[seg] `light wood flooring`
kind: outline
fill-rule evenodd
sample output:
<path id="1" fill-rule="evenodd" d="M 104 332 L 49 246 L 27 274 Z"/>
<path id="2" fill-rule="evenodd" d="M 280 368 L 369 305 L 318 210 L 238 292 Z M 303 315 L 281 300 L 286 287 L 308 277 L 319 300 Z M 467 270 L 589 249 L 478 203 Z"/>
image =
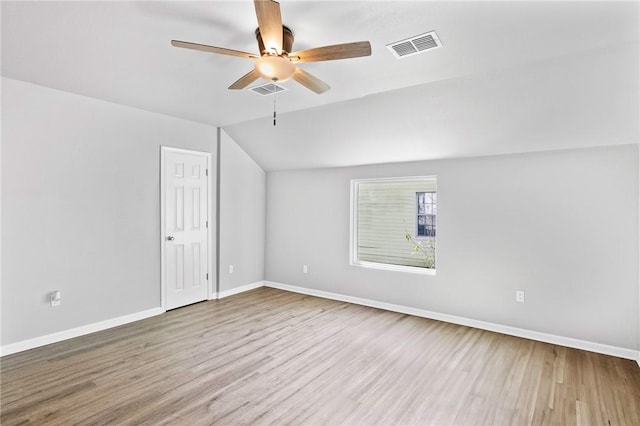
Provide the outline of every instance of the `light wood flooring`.
<path id="1" fill-rule="evenodd" d="M 640 367 L 632 361 L 386 311 L 264 288 L 220 300 L 200 303 L 131 324 L 1 358 L 1 425 L 35 424 L 68 425 L 172 424 L 181 425 L 215 424 L 376 425 L 530 425 L 640 425 Z"/>

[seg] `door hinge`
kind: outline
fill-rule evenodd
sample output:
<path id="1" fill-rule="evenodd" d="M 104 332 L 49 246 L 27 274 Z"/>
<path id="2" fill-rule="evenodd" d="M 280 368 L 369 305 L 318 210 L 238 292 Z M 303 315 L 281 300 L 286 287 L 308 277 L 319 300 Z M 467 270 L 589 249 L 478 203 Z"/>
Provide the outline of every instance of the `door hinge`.
<path id="1" fill-rule="evenodd" d="M 208 169 L 205 169 L 205 175 L 208 176 Z"/>
<path id="2" fill-rule="evenodd" d="M 206 274 L 206 280 L 210 279 L 209 278 L 209 274 L 207 272 Z"/>
<path id="3" fill-rule="evenodd" d="M 205 227 L 208 228 L 208 221 L 205 222 Z"/>

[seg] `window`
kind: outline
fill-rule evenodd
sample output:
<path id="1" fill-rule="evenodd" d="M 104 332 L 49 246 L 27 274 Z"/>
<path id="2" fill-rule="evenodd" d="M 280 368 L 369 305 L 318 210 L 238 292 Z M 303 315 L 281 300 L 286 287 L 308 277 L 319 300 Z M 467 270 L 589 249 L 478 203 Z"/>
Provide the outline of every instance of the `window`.
<path id="1" fill-rule="evenodd" d="M 361 266 L 414 272 L 431 273 L 435 272 L 436 226 L 437 204 L 436 177 L 413 177 L 409 178 L 397 178 L 352 180 L 351 264 Z"/>
<path id="2" fill-rule="evenodd" d="M 416 192 L 417 204 L 417 228 L 416 237 L 436 237 L 436 192 Z"/>

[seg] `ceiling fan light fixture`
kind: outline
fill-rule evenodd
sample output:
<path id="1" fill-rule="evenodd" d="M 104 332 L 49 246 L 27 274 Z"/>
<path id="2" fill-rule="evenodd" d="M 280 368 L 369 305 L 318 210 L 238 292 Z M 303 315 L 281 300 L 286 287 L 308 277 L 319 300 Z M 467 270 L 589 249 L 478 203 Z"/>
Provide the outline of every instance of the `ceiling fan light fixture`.
<path id="1" fill-rule="evenodd" d="M 255 69 L 262 78 L 270 82 L 274 81 L 283 82 L 291 78 L 295 70 L 295 65 L 286 58 L 280 56 L 270 55 L 266 55 L 256 59 Z"/>

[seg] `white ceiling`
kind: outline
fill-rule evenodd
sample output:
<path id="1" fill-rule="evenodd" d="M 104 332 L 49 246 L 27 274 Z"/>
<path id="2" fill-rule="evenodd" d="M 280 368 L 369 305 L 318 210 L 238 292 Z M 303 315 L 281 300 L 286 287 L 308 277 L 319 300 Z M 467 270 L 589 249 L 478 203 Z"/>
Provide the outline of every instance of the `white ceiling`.
<path id="1" fill-rule="evenodd" d="M 319 1 L 281 0 L 283 22 L 295 32 L 294 50 L 368 39 L 372 45 L 372 57 L 299 65 L 328 83 L 333 89 L 319 96 L 292 81 L 283 84 L 290 90 L 277 95 L 278 126 L 272 127 L 273 97 L 262 97 L 248 91 L 229 91 L 226 87 L 253 67 L 250 60 L 171 47 L 171 38 L 257 53 L 253 32 L 257 26 L 252 0 L 189 2 L 2 2 L 2 76 L 224 128 L 266 170 L 362 164 L 640 142 L 639 107 L 639 2 L 545 2 Z M 435 29 L 444 48 L 397 60 L 385 45 Z"/>

